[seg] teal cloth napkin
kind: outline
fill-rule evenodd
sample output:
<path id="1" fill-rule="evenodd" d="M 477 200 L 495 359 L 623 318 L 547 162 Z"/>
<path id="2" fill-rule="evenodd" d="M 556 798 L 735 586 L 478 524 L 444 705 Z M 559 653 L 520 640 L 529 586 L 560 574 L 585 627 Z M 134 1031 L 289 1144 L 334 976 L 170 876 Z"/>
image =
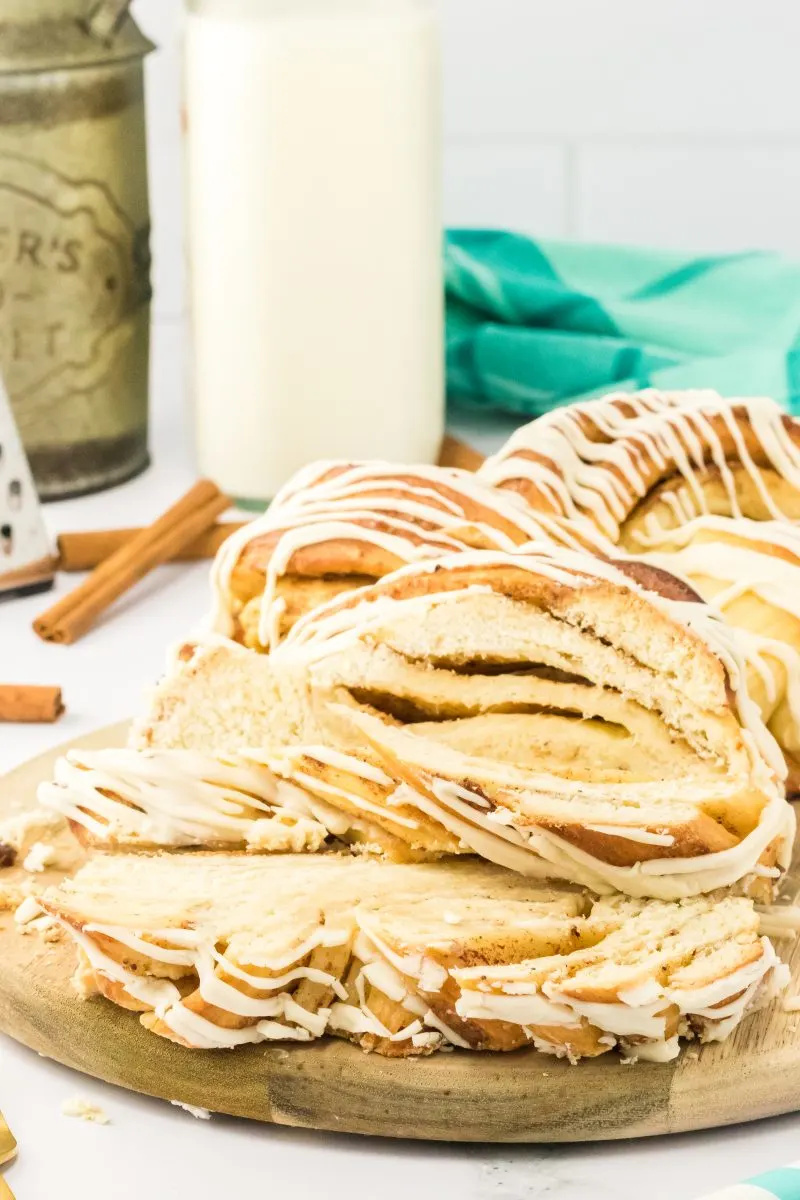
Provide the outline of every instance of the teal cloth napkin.
<path id="1" fill-rule="evenodd" d="M 576 399 L 615 390 L 632 390 L 650 386 L 668 390 L 708 386 L 728 395 L 770 395 L 792 411 L 800 412 L 800 264 L 773 253 L 756 252 L 700 257 L 636 248 L 549 241 L 536 242 L 511 233 L 461 229 L 445 235 L 447 384 L 450 400 L 532 417 Z"/>
<path id="2" fill-rule="evenodd" d="M 800 1200 L 800 1164 L 794 1164 L 787 1167 L 765 1172 L 743 1183 L 716 1191 L 701 1198 L 701 1200 Z"/>

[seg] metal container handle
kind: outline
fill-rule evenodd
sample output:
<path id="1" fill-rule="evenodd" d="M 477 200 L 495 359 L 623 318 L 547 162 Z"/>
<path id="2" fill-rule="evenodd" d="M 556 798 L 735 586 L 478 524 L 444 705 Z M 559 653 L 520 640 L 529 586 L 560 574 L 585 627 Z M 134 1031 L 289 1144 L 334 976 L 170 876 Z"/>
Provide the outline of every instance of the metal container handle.
<path id="1" fill-rule="evenodd" d="M 99 41 L 107 43 L 113 39 L 129 9 L 132 0 L 99 0 L 90 13 L 86 21 L 86 28 L 90 35 Z"/>

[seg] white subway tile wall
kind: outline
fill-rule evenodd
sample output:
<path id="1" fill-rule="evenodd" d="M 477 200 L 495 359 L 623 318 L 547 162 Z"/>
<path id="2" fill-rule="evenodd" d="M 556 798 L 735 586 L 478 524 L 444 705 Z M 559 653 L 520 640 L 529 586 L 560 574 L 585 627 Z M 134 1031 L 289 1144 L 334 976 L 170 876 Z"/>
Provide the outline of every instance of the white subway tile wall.
<path id="1" fill-rule="evenodd" d="M 536 141 L 508 144 L 498 141 L 471 143 L 448 139 L 444 152 L 443 196 L 445 219 L 449 225 L 478 227 L 485 225 L 537 233 L 541 236 L 564 237 L 569 235 L 567 149 L 558 143 Z"/>
<path id="2" fill-rule="evenodd" d="M 800 71 L 797 66 L 800 25 L 799 0 L 527 0 L 435 0 L 442 18 L 445 92 L 444 218 L 447 224 L 508 228 L 540 236 L 652 244 L 708 251 L 765 247 L 800 255 Z M 161 46 L 148 68 L 148 102 L 156 315 L 167 319 L 179 317 L 184 308 L 179 113 L 181 0 L 136 0 L 134 11 L 143 28 Z"/>
<path id="3" fill-rule="evenodd" d="M 573 234 L 588 239 L 715 251 L 755 248 L 800 252 L 800 142 L 795 145 L 726 144 L 610 145 L 584 147 L 577 159 L 575 186 L 577 198 Z"/>

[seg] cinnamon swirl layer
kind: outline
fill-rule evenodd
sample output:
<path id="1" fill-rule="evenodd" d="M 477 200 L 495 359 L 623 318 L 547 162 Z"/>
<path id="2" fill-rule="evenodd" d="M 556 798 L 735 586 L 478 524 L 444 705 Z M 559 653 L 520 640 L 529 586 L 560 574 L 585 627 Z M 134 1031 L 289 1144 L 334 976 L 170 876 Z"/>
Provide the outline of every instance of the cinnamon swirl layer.
<path id="1" fill-rule="evenodd" d="M 473 552 L 399 570 L 369 589 L 331 603 L 302 620 L 271 659 L 275 674 L 306 691 L 307 703 L 324 732 L 321 745 L 256 756 L 288 779 L 298 779 L 291 764 L 303 757 L 302 785 L 315 789 L 307 761 L 314 760 L 324 784 L 335 748 L 338 791 L 356 806 L 357 790 L 348 788 L 345 753 L 357 778 L 360 761 L 377 762 L 391 783 L 384 785 L 385 817 L 375 796 L 370 818 L 378 823 L 415 806 L 478 854 L 529 873 L 571 879 L 591 887 L 669 899 L 738 883 L 767 895 L 788 861 L 794 822 L 782 788 L 783 759 L 746 688 L 747 661 L 734 633 L 700 601 L 666 599 L 643 589 L 617 567 L 551 547 L 540 547 L 520 556 Z"/>

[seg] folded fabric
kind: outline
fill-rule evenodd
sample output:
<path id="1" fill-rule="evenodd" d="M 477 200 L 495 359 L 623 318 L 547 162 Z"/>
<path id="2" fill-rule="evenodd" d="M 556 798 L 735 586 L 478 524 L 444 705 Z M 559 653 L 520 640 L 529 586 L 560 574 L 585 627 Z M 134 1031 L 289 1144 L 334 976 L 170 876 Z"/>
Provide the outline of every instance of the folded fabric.
<path id="1" fill-rule="evenodd" d="M 755 252 L 699 257 L 641 248 L 531 240 L 518 235 L 496 231 L 450 230 L 445 243 L 447 384 L 450 399 L 529 416 L 611 389 L 711 387 L 730 395 L 771 395 L 791 411 L 800 411 L 800 265 L 773 253 Z"/>

